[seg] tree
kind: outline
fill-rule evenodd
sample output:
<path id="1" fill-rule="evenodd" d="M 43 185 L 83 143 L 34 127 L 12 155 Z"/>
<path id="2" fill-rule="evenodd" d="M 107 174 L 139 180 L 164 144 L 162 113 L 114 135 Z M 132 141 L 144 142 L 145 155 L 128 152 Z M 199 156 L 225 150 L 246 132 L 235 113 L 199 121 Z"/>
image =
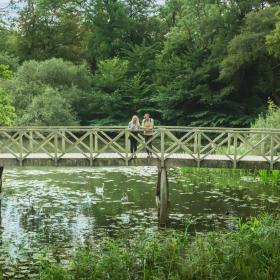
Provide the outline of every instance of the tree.
<path id="1" fill-rule="evenodd" d="M 129 63 L 127 60 L 123 60 L 116 58 L 101 61 L 98 65 L 98 69 L 95 74 L 93 80 L 93 90 L 91 100 L 92 107 L 91 111 L 93 112 L 91 120 L 93 124 L 125 124 L 132 114 L 138 113 L 142 103 L 141 97 L 146 88 L 141 83 L 141 78 L 139 74 L 131 75 L 128 70 L 129 68 Z"/>
<path id="2" fill-rule="evenodd" d="M 31 115 L 31 111 L 25 111 L 34 103 L 35 107 L 47 98 L 60 98 L 67 101 L 69 107 L 81 124 L 115 124 L 126 123 L 132 114 L 152 113 L 153 117 L 166 124 L 217 126 L 249 126 L 252 120 L 261 112 L 267 110 L 267 98 L 272 98 L 275 103 L 280 104 L 279 21 L 275 14 L 279 9 L 280 0 L 168 0 L 160 8 L 155 0 L 90 0 L 86 1 L 70 0 L 20 0 L 23 4 L 18 16 L 14 18 L 16 28 L 4 21 L 0 22 L 0 64 L 2 64 L 2 78 L 7 78 L 5 73 L 11 71 L 12 78 L 1 82 L 2 87 L 13 100 L 19 120 Z M 49 89 L 57 94 L 45 94 Z M 27 120 L 36 120 L 34 116 Z"/>
<path id="3" fill-rule="evenodd" d="M 163 49 L 157 59 L 158 71 L 155 79 L 158 91 L 154 98 L 158 104 L 164 119 L 172 123 L 197 125 L 218 126 L 228 125 L 235 126 L 248 126 L 252 120 L 264 109 L 268 96 L 277 97 L 276 93 L 278 87 L 274 69 L 276 60 L 271 59 L 266 50 L 265 43 L 265 36 L 272 30 L 275 23 L 275 8 L 269 6 L 271 2 L 280 2 L 278 1 L 202 1 L 194 0 L 183 3 L 181 12 L 176 14 L 176 21 L 167 36 Z"/>
<path id="4" fill-rule="evenodd" d="M 15 30 L 9 26 L 8 22 L 1 19 L 1 12 L 0 14 L 0 39 L 1 37 L 0 44 L 0 53 L 5 53 L 10 55 L 11 56 L 15 56 L 16 54 L 17 47 L 16 42 L 17 34 Z"/>
<path id="5" fill-rule="evenodd" d="M 118 1 L 112 0 L 107 1 L 101 0 L 94 0 L 90 2 L 92 9 L 87 10 L 87 22 L 89 27 L 91 31 L 88 38 L 88 46 L 91 58 L 94 64 L 96 64 L 98 60 L 102 60 L 120 55 L 121 51 L 125 46 L 127 44 L 126 39 L 128 30 L 131 28 L 127 8 L 124 3 Z"/>
<path id="6" fill-rule="evenodd" d="M 165 120 L 173 123 L 175 121 L 179 124 L 204 125 L 220 125 L 228 123 L 237 116 L 229 116 L 228 112 L 224 111 L 222 103 L 223 96 L 220 91 L 221 85 L 218 80 L 219 74 L 219 64 L 224 56 L 227 42 L 234 36 L 236 27 L 230 13 L 228 12 L 227 8 L 222 8 L 215 4 L 205 1 L 191 1 L 184 4 L 181 18 L 177 18 L 177 23 L 169 32 L 165 42 L 164 47 L 157 59 L 157 67 L 159 70 L 155 78 L 158 91 L 154 98 Z"/>
<path id="7" fill-rule="evenodd" d="M 67 1 L 62 0 L 58 1 L 46 0 L 27 0 L 23 9 L 19 11 L 18 27 L 19 25 L 18 36 L 18 54 L 22 60 L 29 59 L 43 60 L 55 57 L 80 63 L 85 59 L 86 55 L 85 44 L 84 45 L 85 28 L 83 23 L 82 12 L 81 8 L 77 1 Z"/>
<path id="8" fill-rule="evenodd" d="M 274 56 L 274 57 L 279 59 L 280 57 L 280 47 L 279 49 L 280 43 L 280 9 L 279 7 L 277 14 L 277 21 L 275 29 L 270 33 L 267 35 L 266 39 L 266 43 L 268 50 L 269 54 Z"/>
<path id="9" fill-rule="evenodd" d="M 93 118 L 93 122 L 96 123 L 94 120 L 97 117 L 103 119 L 101 122 L 105 124 L 111 124 L 116 123 L 124 119 L 125 116 L 126 118 L 128 113 L 124 112 L 124 108 L 128 108 L 125 103 L 126 98 L 132 99 L 122 90 L 126 78 L 128 67 L 128 61 L 127 61 L 114 58 L 101 61 L 98 65 L 98 69 L 94 77 L 94 86 L 93 91 L 92 102 L 93 106 L 92 111 L 95 112 Z"/>
<path id="10" fill-rule="evenodd" d="M 156 6 L 153 0 L 130 0 L 124 1 L 106 0 L 91 0 L 87 12 L 87 25 L 89 28 L 90 32 L 88 36 L 88 48 L 91 59 L 91 65 L 94 72 L 99 61 L 116 57 L 123 58 L 124 51 L 129 49 L 133 46 L 144 44 L 152 44 L 163 39 L 163 30 L 161 30 L 162 25 L 155 13 L 156 11 Z"/>
<path id="11" fill-rule="evenodd" d="M 231 40 L 228 46 L 228 53 L 221 64 L 221 72 L 220 77 L 228 84 L 223 90 L 231 100 L 239 101 L 242 105 L 241 111 L 245 114 L 256 116 L 262 108 L 270 96 L 276 103 L 280 105 L 279 87 L 280 85 L 278 77 L 280 73 L 280 69 L 274 67 L 279 63 L 268 53 L 266 46 L 266 36 L 274 29 L 276 18 L 276 8 L 271 7 L 257 12 L 252 12 L 247 15 L 240 34 Z"/>

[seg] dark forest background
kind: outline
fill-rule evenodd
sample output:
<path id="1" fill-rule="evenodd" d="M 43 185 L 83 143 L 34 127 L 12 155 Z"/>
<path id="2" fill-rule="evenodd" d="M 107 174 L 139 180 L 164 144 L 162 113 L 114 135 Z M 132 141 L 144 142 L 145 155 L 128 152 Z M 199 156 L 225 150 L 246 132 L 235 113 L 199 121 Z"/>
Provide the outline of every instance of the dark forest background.
<path id="1" fill-rule="evenodd" d="M 226 126 L 243 127 L 248 126 L 262 113 L 266 112 L 269 101 L 280 106 L 280 1 L 242 0 L 167 0 L 164 5 L 159 5 L 152 0 L 23 0 L 11 3 L 8 7 L 0 10 L 0 125 L 117 125 L 124 124 L 136 113 L 141 119 L 145 112 L 149 111 L 158 124 L 202 126 Z"/>

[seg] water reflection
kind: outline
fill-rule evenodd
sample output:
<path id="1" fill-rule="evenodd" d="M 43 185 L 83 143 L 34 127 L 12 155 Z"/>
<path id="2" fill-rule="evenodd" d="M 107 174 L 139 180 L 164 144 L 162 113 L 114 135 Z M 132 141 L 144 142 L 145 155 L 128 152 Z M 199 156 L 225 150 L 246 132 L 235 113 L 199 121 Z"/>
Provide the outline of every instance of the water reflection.
<path id="1" fill-rule="evenodd" d="M 5 170 L 2 207 L 2 222 L 3 228 L 0 241 L 2 243 L 1 249 L 0 264 L 4 262 L 4 255 L 9 259 L 21 261 L 26 267 L 26 258 L 34 266 L 43 253 L 55 261 L 67 262 L 69 256 L 77 246 L 83 246 L 96 241 L 99 237 L 133 234 L 142 230 L 157 231 L 157 210 L 155 206 L 155 191 L 157 175 L 157 169 L 148 167 L 124 168 L 39 168 L 33 169 L 27 168 L 9 169 Z M 272 187 L 267 183 L 263 184 L 257 175 L 232 173 L 228 175 L 223 173 L 212 176 L 210 171 L 197 172 L 191 171 L 183 176 L 173 169 L 170 174 L 170 198 L 171 202 L 170 217 L 170 226 L 174 228 L 183 229 L 188 225 L 190 231 L 204 231 L 220 229 L 235 229 L 237 225 L 236 221 L 237 217 L 251 217 L 263 211 L 273 212 L 279 211 L 280 192 L 278 187 Z"/>

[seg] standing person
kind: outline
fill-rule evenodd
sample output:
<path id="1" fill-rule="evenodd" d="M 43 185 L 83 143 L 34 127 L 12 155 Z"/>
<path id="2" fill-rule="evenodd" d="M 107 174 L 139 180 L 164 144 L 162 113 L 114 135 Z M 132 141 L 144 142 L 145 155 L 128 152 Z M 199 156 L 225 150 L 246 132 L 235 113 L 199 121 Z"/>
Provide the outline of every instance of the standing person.
<path id="1" fill-rule="evenodd" d="M 128 125 L 128 127 L 130 130 L 131 131 L 131 135 L 129 136 L 130 142 L 130 150 L 132 154 L 136 152 L 137 150 L 137 141 L 136 137 L 138 136 L 138 130 L 140 129 L 140 125 L 139 118 L 135 115 L 134 115 Z M 135 157 L 137 156 L 135 155 L 134 155 Z"/>
<path id="2" fill-rule="evenodd" d="M 146 113 L 142 122 L 142 128 L 144 129 L 144 133 L 145 143 L 150 142 L 147 144 L 148 148 L 146 148 L 147 153 L 148 157 L 152 157 L 152 151 L 151 153 L 152 145 L 151 141 L 150 141 L 153 136 L 154 121 L 150 116 L 150 114 Z"/>

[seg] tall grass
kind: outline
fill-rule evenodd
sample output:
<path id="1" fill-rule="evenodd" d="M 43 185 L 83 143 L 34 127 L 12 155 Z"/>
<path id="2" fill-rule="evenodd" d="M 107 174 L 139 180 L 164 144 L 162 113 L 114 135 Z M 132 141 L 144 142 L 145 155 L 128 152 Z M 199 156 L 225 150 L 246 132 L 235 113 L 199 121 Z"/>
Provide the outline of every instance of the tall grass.
<path id="1" fill-rule="evenodd" d="M 203 235 L 197 234 L 194 238 L 182 233 L 168 232 L 158 233 L 153 236 L 145 235 L 139 236 L 132 240 L 104 240 L 100 246 L 80 250 L 69 268 L 64 268 L 59 265 L 53 265 L 46 262 L 42 264 L 40 275 L 39 279 L 52 280 L 119 279 L 149 280 L 202 279 L 240 279 L 244 280 L 259 279 L 267 280 L 280 279 L 280 240 L 279 236 L 280 228 L 280 219 L 268 215 L 264 215 L 245 224 L 240 223 L 238 232 L 214 232 Z"/>
<path id="2" fill-rule="evenodd" d="M 234 169 L 229 169 L 217 168 L 213 169 L 205 168 L 197 168 L 183 167 L 177 170 L 176 170 L 179 178 L 185 178 L 185 183 L 184 181 L 183 186 L 187 186 L 189 181 L 190 182 L 197 185 L 204 184 L 210 184 L 221 188 L 226 187 L 237 188 L 237 186 L 248 186 L 252 187 L 252 181 L 259 182 L 253 186 L 259 187 L 257 186 L 263 185 L 271 187 L 278 189 L 280 185 L 280 170 L 274 170 L 273 171 L 267 170 L 256 170 Z"/>
<path id="3" fill-rule="evenodd" d="M 252 128 L 271 128 L 273 129 L 280 128 L 280 110 L 278 106 L 274 104 L 272 100 L 269 100 L 268 103 L 268 109 L 265 115 L 264 114 L 260 114 L 258 117 L 251 125 Z"/>

